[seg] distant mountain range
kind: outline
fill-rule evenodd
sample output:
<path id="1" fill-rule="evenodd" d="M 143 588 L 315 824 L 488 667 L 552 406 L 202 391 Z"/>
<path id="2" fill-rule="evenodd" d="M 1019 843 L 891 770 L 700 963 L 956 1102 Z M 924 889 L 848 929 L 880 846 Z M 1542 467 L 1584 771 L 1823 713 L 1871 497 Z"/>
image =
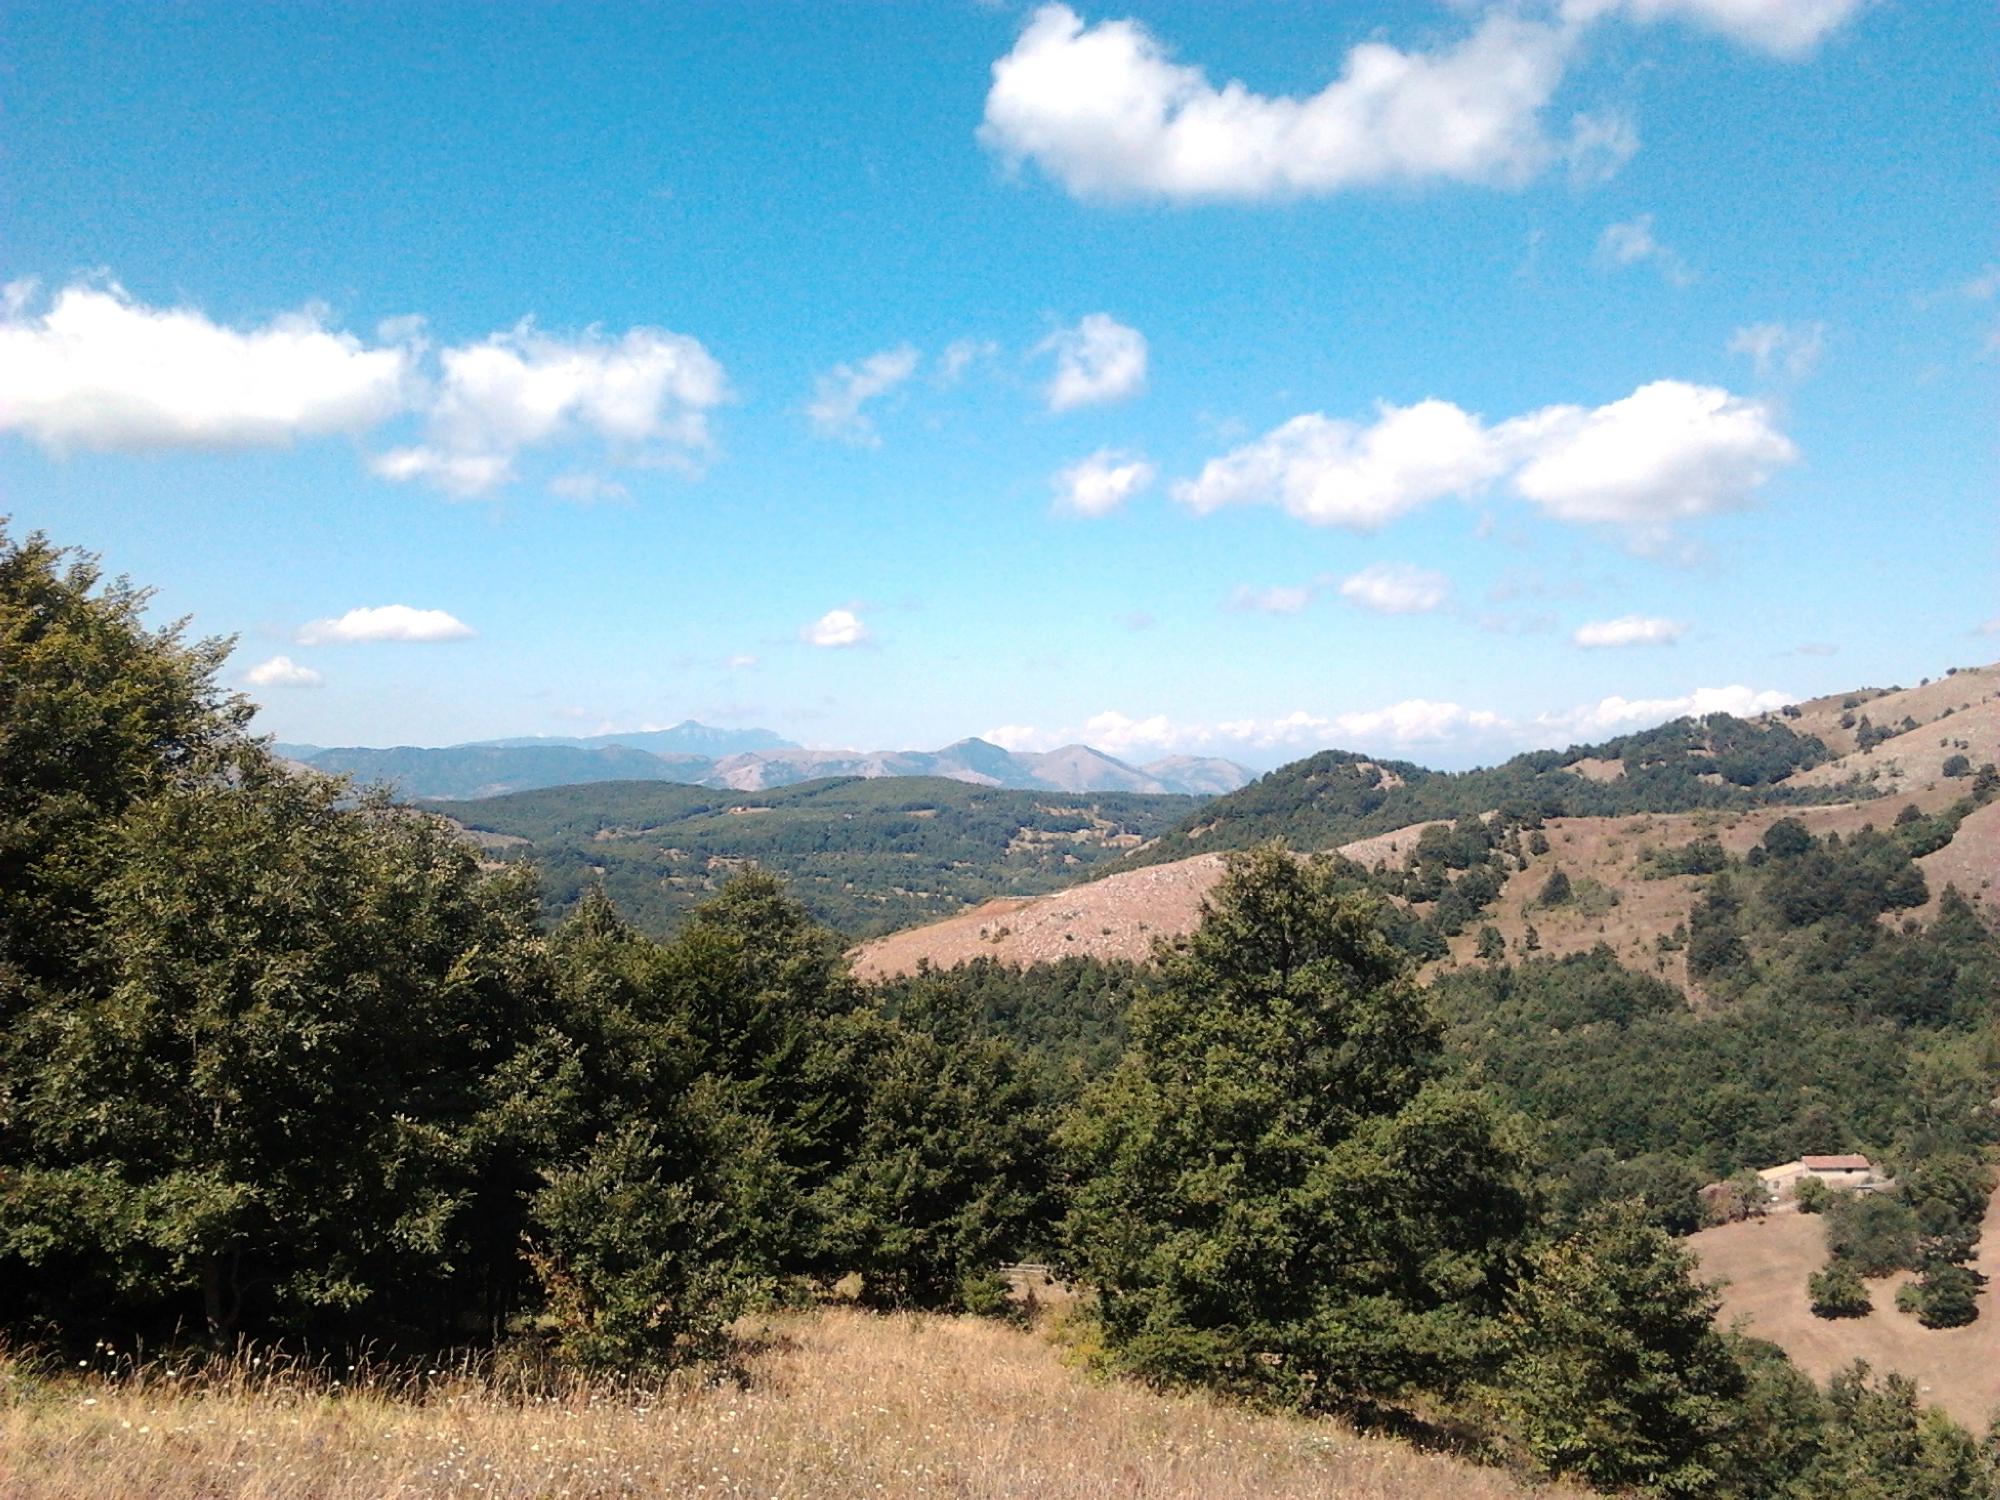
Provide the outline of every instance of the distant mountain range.
<path id="1" fill-rule="evenodd" d="M 750 752 L 799 749 L 797 744 L 763 728 L 729 729 L 709 726 L 690 719 L 666 729 L 608 733 L 583 737 L 533 736 L 471 742 L 455 748 L 503 749 L 558 747 L 590 749 L 623 747 L 668 755 L 693 755 L 717 759 Z"/>
<path id="2" fill-rule="evenodd" d="M 1256 772 L 1220 758 L 1175 756 L 1136 766 L 1081 744 L 1042 753 L 1014 752 L 978 738 L 965 739 L 936 751 L 808 750 L 764 729 L 719 729 L 688 720 L 670 729 L 583 737 L 523 737 L 443 747 L 330 747 L 279 743 L 277 753 L 318 770 L 393 785 L 410 800 L 461 800 L 591 782 L 649 780 L 749 791 L 770 789 L 823 778 L 936 776 L 982 786 L 1067 792 L 1220 795 L 1256 780 Z"/>

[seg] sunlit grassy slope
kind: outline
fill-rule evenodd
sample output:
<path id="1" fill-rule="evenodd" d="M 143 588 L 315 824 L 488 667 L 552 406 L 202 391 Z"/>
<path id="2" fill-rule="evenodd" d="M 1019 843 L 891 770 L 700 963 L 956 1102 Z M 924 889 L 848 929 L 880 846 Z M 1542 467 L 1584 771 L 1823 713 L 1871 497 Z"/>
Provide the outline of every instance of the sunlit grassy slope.
<path id="1" fill-rule="evenodd" d="M 1324 1423 L 1253 1414 L 1203 1398 L 1159 1396 L 1127 1383 L 1097 1383 L 1068 1368 L 1041 1336 L 972 1319 L 881 1317 L 834 1309 L 776 1322 L 741 1383 L 619 1393 L 581 1388 L 523 1401 L 447 1371 L 412 1387 L 329 1388 L 326 1379 L 239 1366 L 223 1378 L 194 1383 L 161 1362 L 122 1380 L 75 1371 L 51 1381 L 0 1364 L 0 1494 L 18 1500 L 145 1495 L 150 1500 L 386 1500 L 390 1497 L 816 1497 L 1016 1497 L 1061 1500 L 1143 1495 L 1152 1500 L 1218 1500 L 1254 1496 L 1494 1500 L 1531 1493 L 1506 1476 Z"/>

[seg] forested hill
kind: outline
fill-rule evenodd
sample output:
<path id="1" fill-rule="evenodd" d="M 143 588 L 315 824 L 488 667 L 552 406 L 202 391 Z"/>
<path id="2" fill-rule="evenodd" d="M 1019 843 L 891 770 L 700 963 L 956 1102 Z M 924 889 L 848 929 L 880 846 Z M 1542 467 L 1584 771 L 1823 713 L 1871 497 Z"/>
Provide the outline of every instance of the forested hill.
<path id="1" fill-rule="evenodd" d="M 1849 783 L 1801 788 L 1780 785 L 1786 777 L 1829 760 L 1829 748 L 1816 736 L 1797 733 L 1783 721 L 1750 721 L 1717 713 L 1698 720 L 1686 718 L 1600 744 L 1526 753 L 1493 767 L 1450 773 L 1344 751 L 1328 750 L 1277 769 L 1241 789 L 1204 804 L 1163 836 L 1098 873 L 1182 859 L 1194 854 L 1239 849 L 1277 838 L 1298 849 L 1327 849 L 1429 820 L 1450 820 L 1494 811 L 1545 817 L 1626 815 L 1839 800 L 1858 795 Z"/>
<path id="2" fill-rule="evenodd" d="M 1175 826 L 1200 804 L 1195 797 L 1130 793 L 1072 794 L 990 788 L 942 778 L 831 778 L 757 793 L 638 781 L 550 788 L 464 802 L 426 804 L 477 834 L 495 859 L 531 861 L 540 872 L 544 904 L 552 915 L 569 909 L 586 888 L 601 884 L 628 918 L 655 935 L 674 931 L 686 911 L 712 896 L 732 872 L 752 862 L 789 880 L 794 893 L 816 919 L 852 937 L 864 937 L 955 912 L 968 903 L 1049 892 Z"/>

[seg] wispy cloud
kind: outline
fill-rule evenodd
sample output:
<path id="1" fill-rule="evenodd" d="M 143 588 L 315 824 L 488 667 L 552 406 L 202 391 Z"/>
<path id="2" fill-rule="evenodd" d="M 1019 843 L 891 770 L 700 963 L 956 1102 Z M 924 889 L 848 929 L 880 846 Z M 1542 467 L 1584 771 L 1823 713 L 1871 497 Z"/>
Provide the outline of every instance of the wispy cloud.
<path id="1" fill-rule="evenodd" d="M 1803 380 L 1816 369 L 1825 347 L 1827 326 L 1823 321 L 1793 325 L 1772 322 L 1741 326 L 1734 331 L 1728 345 L 1729 352 L 1743 355 L 1751 359 L 1756 374 L 1763 379 L 1780 374 L 1793 381 Z"/>
<path id="2" fill-rule="evenodd" d="M 817 378 L 814 396 L 805 410 L 816 434 L 864 446 L 878 446 L 881 438 L 865 408 L 908 380 L 917 368 L 921 356 L 916 348 L 907 344 L 873 354 L 856 364 L 839 364 Z"/>
<path id="3" fill-rule="evenodd" d="M 1402 563 L 1383 563 L 1370 566 L 1342 580 L 1339 590 L 1343 597 L 1364 608 L 1383 614 L 1428 613 L 1442 608 L 1450 598 L 1450 580 L 1440 572 Z"/>
<path id="4" fill-rule="evenodd" d="M 1308 607 L 1318 591 L 1317 584 L 1298 585 L 1238 586 L 1228 598 L 1227 607 L 1233 611 L 1279 615 L 1297 614 Z"/>
<path id="5" fill-rule="evenodd" d="M 1671 284 L 1684 287 L 1691 284 L 1696 277 L 1681 253 L 1656 239 L 1654 231 L 1654 216 L 1648 212 L 1628 221 L 1609 224 L 1600 235 L 1596 252 L 1598 264 L 1607 269 L 1627 268 L 1651 264 Z"/>

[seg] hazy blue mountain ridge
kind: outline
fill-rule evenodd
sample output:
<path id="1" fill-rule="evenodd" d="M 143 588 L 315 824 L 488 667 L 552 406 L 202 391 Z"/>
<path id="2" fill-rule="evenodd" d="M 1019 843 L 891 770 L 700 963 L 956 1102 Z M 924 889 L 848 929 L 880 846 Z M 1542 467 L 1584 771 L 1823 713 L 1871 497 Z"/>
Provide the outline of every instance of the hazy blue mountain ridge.
<path id="1" fill-rule="evenodd" d="M 1075 793 L 1107 792 L 1208 796 L 1237 789 L 1255 779 L 1255 773 L 1226 759 L 1174 757 L 1138 767 L 1081 744 L 1044 752 L 1016 752 L 972 736 L 935 751 L 831 750 L 801 748 L 764 729 L 722 730 L 688 721 L 671 729 L 584 737 L 515 738 L 443 747 L 331 747 L 280 743 L 278 753 L 320 771 L 389 784 L 409 800 L 471 799 L 606 781 L 660 781 L 743 791 L 763 791 L 831 777 L 935 777 L 995 788 Z"/>

